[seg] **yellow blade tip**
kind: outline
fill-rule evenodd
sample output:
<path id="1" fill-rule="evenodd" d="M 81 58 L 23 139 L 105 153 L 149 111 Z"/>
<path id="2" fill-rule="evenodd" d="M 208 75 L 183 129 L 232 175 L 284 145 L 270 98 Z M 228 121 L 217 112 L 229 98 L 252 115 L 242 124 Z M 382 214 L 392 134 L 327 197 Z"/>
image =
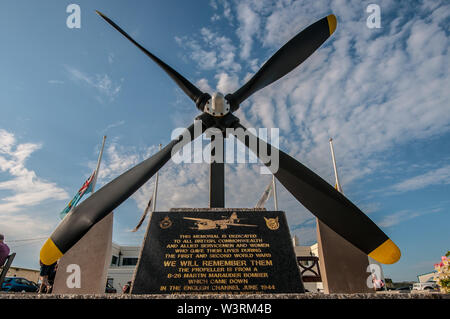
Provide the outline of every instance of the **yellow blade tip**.
<path id="1" fill-rule="evenodd" d="M 400 259 L 401 255 L 401 253 L 399 249 L 392 241 L 393 240 L 388 239 L 369 254 L 369 258 L 370 257 L 381 263 L 386 264 L 392 264 L 396 262 Z"/>
<path id="2" fill-rule="evenodd" d="M 337 20 L 335 15 L 334 14 L 330 14 L 332 15 L 327 16 L 327 18 L 329 29 L 330 34 L 331 36 L 334 32 L 336 28 L 337 24 Z"/>
<path id="3" fill-rule="evenodd" d="M 57 260 L 63 256 L 63 254 L 54 243 L 51 238 L 48 238 L 47 240 L 41 249 L 40 254 L 40 261 L 46 265 L 50 265 L 57 261 Z"/>
<path id="4" fill-rule="evenodd" d="M 103 13 L 99 12 L 101 11 L 95 10 L 95 12 L 99 15 L 103 17 L 104 16 Z"/>

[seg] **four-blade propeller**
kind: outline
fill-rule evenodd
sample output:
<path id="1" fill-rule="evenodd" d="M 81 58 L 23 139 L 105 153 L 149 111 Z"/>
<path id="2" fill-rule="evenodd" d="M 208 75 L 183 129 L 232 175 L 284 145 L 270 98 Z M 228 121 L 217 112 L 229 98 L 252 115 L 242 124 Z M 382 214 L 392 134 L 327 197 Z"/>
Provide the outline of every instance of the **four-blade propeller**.
<path id="1" fill-rule="evenodd" d="M 260 151 L 262 147 L 279 153 L 279 169 L 272 171 L 275 176 L 294 197 L 306 207 L 309 211 L 344 238 L 377 261 L 388 264 L 396 262 L 400 257 L 400 252 L 397 246 L 362 212 L 342 194 L 321 178 L 299 162 L 285 153 L 258 139 L 245 129 L 231 112 L 237 110 L 240 104 L 252 94 L 276 81 L 291 71 L 303 62 L 320 47 L 336 29 L 336 16 L 330 15 L 318 21 L 299 33 L 274 54 L 248 82 L 235 92 L 225 96 L 225 100 L 220 101 L 222 94 L 214 94 L 212 98 L 208 93 L 202 92 L 176 71 L 140 45 L 110 19 L 103 14 L 97 11 L 99 15 L 159 65 L 196 104 L 203 113 L 197 119 L 201 120 L 203 132 L 210 127 L 227 128 L 239 128 L 260 142 L 255 146 L 240 136 L 235 135 L 271 169 L 271 167 Z M 88 232 L 90 228 L 107 215 L 129 197 L 159 170 L 171 157 L 172 151 L 179 148 L 182 144 L 190 142 L 180 136 L 156 154 L 118 177 L 93 194 L 67 215 L 41 249 L 40 257 L 42 262 L 48 265 L 55 262 Z M 226 103 L 230 106 L 212 112 L 209 105 L 219 105 Z M 188 129 L 191 138 L 196 138 L 192 124 Z M 214 103 L 215 98 L 222 103 Z"/>

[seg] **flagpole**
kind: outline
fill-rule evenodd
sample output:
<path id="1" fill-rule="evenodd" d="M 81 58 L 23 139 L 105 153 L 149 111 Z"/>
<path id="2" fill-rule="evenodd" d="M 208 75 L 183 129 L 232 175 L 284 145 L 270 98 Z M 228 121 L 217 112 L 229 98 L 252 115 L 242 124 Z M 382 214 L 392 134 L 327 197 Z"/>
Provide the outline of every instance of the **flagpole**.
<path id="1" fill-rule="evenodd" d="M 156 172 L 155 184 L 154 189 L 153 197 L 152 208 L 152 212 L 154 212 L 156 208 L 156 199 L 157 195 L 158 179 L 159 179 L 158 172 Z M 161 150 L 162 146 L 162 144 L 159 144 L 159 150 Z"/>
<path id="2" fill-rule="evenodd" d="M 95 172 L 95 176 L 92 187 L 92 193 L 94 193 L 98 175 L 99 173 L 100 165 L 103 153 L 106 137 L 107 136 L 103 136 L 102 144 L 98 159 L 98 160 Z"/>
<path id="3" fill-rule="evenodd" d="M 343 193 L 342 188 L 339 181 L 338 173 L 337 168 L 334 151 L 333 145 L 332 143 L 333 139 L 331 137 L 329 141 L 330 145 L 332 158 L 335 175 L 336 188 L 339 192 Z"/>
<path id="4" fill-rule="evenodd" d="M 278 204 L 277 195 L 276 182 L 275 177 L 276 176 L 272 175 L 273 191 L 274 199 L 274 203 L 275 211 L 278 211 Z"/>

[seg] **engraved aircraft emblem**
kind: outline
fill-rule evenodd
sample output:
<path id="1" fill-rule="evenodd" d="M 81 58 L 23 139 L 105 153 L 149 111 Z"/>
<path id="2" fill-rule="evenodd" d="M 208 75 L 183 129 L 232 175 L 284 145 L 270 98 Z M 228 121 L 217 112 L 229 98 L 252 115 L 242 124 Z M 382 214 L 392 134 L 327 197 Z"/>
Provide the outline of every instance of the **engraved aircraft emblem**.
<path id="1" fill-rule="evenodd" d="M 195 221 L 194 227 L 190 227 L 191 229 L 200 230 L 224 229 L 226 229 L 230 226 L 256 227 L 258 225 L 240 224 L 239 222 L 240 220 L 235 212 L 233 212 L 230 217 L 218 220 L 207 219 L 203 218 L 198 218 L 184 217 L 184 219 L 191 220 Z"/>

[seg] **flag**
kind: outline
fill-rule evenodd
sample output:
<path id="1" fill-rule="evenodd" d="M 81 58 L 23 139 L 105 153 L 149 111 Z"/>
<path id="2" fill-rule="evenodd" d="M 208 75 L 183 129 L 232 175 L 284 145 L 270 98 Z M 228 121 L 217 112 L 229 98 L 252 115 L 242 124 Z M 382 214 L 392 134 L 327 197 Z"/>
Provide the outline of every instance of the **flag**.
<path id="1" fill-rule="evenodd" d="M 146 217 L 148 212 L 150 209 L 152 205 L 153 194 L 150 198 L 150 199 L 145 210 L 144 211 L 143 215 L 142 215 L 140 220 L 137 225 L 132 231 L 132 232 L 136 232 L 140 227 L 144 221 Z"/>
<path id="2" fill-rule="evenodd" d="M 256 205 L 255 208 L 264 208 L 264 206 L 266 202 L 269 198 L 271 194 L 273 186 L 273 182 L 271 179 L 271 181 L 267 187 L 266 188 L 262 196 Z"/>
<path id="3" fill-rule="evenodd" d="M 83 195 L 87 193 L 92 192 L 93 186 L 95 182 L 97 176 L 96 175 L 96 171 L 94 171 L 91 175 L 84 183 L 77 193 L 64 209 L 60 214 L 60 218 L 63 219 L 66 215 L 68 213 L 75 207 L 83 196 Z"/>

